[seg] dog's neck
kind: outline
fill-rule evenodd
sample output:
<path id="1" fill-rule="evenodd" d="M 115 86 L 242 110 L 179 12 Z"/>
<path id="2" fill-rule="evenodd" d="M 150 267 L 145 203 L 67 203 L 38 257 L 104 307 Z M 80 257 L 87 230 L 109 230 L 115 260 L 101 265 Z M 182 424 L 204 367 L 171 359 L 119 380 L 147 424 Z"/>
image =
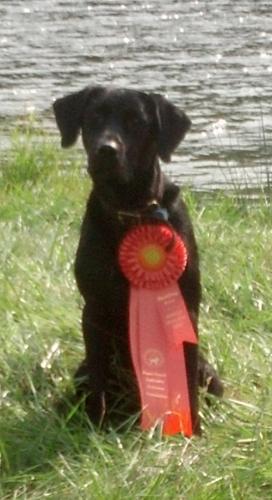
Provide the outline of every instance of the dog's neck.
<path id="1" fill-rule="evenodd" d="M 112 225 L 120 228 L 121 232 L 127 227 L 152 219 L 164 219 L 171 218 L 171 208 L 179 197 L 179 187 L 169 180 L 169 178 L 163 173 L 158 165 L 151 184 L 146 191 L 139 194 L 134 195 L 133 200 L 129 196 L 130 192 L 122 205 L 114 204 L 110 196 L 102 195 L 95 185 L 88 204 L 93 216 L 96 211 L 101 222 L 101 211 L 103 214 L 103 220 L 107 223 L 109 231 Z M 137 199 L 134 202 L 134 197 Z"/>
<path id="2" fill-rule="evenodd" d="M 146 180 L 143 175 L 138 177 L 134 183 L 130 185 L 120 185 L 116 184 L 112 190 L 112 186 L 107 187 L 103 186 L 94 185 L 93 192 L 95 195 L 104 211 L 112 213 L 125 212 L 141 212 L 146 210 L 154 203 L 161 204 L 164 193 L 164 175 L 162 172 L 158 161 L 155 161 L 152 166 L 153 173 L 150 176 L 150 170 Z"/>

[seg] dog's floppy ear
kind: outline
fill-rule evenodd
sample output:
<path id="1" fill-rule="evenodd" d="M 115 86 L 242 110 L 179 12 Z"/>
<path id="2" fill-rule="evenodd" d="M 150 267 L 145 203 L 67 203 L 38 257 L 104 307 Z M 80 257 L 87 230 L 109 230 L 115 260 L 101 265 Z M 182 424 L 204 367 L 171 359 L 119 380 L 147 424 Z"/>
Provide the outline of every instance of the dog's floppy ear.
<path id="1" fill-rule="evenodd" d="M 82 90 L 58 99 L 54 102 L 53 107 L 56 120 L 61 136 L 61 145 L 65 148 L 73 145 L 77 140 L 81 127 L 85 108 L 90 100 L 95 98 L 103 91 L 102 87 L 87 87 Z"/>
<path id="2" fill-rule="evenodd" d="M 156 108 L 156 115 L 158 134 L 158 153 L 161 159 L 166 162 L 170 162 L 171 155 L 183 138 L 190 127 L 191 122 L 187 115 L 181 110 L 166 99 L 166 98 L 159 94 L 150 94 Z"/>

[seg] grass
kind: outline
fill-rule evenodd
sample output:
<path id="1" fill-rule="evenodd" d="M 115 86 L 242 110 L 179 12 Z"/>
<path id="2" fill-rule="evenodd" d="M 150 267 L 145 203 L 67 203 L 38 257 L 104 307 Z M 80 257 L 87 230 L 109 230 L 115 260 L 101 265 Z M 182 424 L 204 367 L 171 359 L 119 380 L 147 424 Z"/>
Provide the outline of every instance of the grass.
<path id="1" fill-rule="evenodd" d="M 272 365 L 272 282 L 271 259 L 272 237 L 271 202 L 263 196 L 255 202 L 222 194 L 198 195 L 188 191 L 185 195 L 194 221 L 200 248 L 204 293 L 201 315 L 201 343 L 209 358 L 217 366 L 224 380 L 226 389 L 224 399 L 208 407 L 201 395 L 202 437 L 188 440 L 180 436 L 166 439 L 157 434 L 142 433 L 133 424 L 133 416 L 125 430 L 111 429 L 107 432 L 92 430 L 82 410 L 72 406 L 65 414 L 58 410 L 58 402 L 64 400 L 72 390 L 72 375 L 83 354 L 83 347 L 80 330 L 80 300 L 73 277 L 73 262 L 85 200 L 90 187 L 81 165 L 84 161 L 78 151 L 63 153 L 50 137 L 35 137 L 27 130 L 16 138 L 1 171 L 0 184 L 0 217 L 1 229 L 0 252 L 0 338 L 1 342 L 0 365 L 1 388 L 0 404 L 1 499 L 92 499 L 153 498 L 194 500 L 271 498 L 272 482 L 272 379 L 271 375 Z"/>

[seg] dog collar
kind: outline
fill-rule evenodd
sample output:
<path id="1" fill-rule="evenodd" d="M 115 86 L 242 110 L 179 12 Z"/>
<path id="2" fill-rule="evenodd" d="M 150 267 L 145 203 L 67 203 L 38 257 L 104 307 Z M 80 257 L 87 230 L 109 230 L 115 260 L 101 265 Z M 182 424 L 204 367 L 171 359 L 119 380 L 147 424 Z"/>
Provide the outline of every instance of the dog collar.
<path id="1" fill-rule="evenodd" d="M 118 221 L 124 224 L 139 224 L 147 220 L 157 220 L 168 221 L 168 212 L 166 208 L 161 207 L 157 200 L 153 199 L 153 200 L 149 201 L 146 206 L 142 209 L 137 211 L 126 211 L 118 210 L 117 214 Z"/>

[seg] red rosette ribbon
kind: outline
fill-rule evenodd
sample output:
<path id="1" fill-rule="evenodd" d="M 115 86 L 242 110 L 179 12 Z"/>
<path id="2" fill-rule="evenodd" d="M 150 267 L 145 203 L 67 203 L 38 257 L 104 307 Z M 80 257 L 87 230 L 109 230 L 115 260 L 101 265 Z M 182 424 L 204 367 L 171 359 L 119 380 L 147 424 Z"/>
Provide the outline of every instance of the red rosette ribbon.
<path id="1" fill-rule="evenodd" d="M 166 223 L 146 223 L 132 228 L 124 237 L 119 250 L 119 262 L 121 270 L 130 283 L 129 320 L 129 332 L 130 350 L 141 399 L 141 429 L 147 430 L 161 423 L 163 433 L 170 435 L 180 432 L 189 437 L 198 430 L 197 393 L 197 339 L 183 298 L 177 281 L 187 266 L 187 253 L 185 245 L 179 235 Z M 186 361 L 185 342 L 191 344 L 189 357 Z M 190 391 L 188 385 L 187 362 L 190 366 Z"/>
<path id="2" fill-rule="evenodd" d="M 132 285 L 139 288 L 156 289 L 163 288 L 174 282 L 176 282 L 185 269 L 187 262 L 187 253 L 186 248 L 181 238 L 172 228 L 165 224 L 145 224 L 137 226 L 129 231 L 123 240 L 119 252 L 119 263 L 122 271 Z"/>

